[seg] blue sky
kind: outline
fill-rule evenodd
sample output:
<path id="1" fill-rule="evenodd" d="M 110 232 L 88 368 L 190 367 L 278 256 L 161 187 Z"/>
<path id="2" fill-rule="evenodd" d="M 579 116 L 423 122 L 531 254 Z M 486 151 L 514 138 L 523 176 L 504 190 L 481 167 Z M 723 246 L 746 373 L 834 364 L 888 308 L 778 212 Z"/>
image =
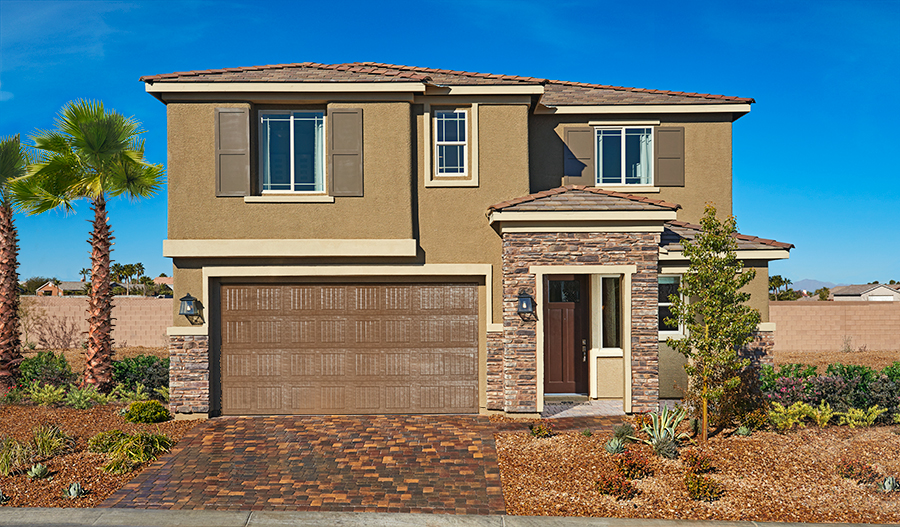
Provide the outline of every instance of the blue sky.
<path id="1" fill-rule="evenodd" d="M 770 273 L 842 283 L 900 280 L 900 177 L 898 142 L 889 138 L 900 114 L 896 98 L 900 85 L 900 1 L 721 2 L 519 1 L 386 2 L 138 1 L 0 1 L 0 136 L 51 128 L 56 114 L 68 100 L 93 98 L 144 123 L 148 159 L 161 164 L 166 161 L 165 106 L 144 92 L 141 75 L 200 69 L 311 61 L 324 63 L 372 61 L 649 88 L 714 93 L 756 98 L 752 112 L 734 124 L 734 211 L 742 232 L 796 244 L 789 261 L 773 263 Z M 83 202 L 72 215 L 58 212 L 16 218 L 20 239 L 20 277 L 42 275 L 75 280 L 81 267 L 89 267 L 88 239 L 90 211 Z M 113 201 L 108 214 L 116 237 L 113 258 L 122 263 L 142 262 L 150 276 L 171 272 L 171 263 L 160 255 L 166 234 L 166 193 L 139 202 Z"/>

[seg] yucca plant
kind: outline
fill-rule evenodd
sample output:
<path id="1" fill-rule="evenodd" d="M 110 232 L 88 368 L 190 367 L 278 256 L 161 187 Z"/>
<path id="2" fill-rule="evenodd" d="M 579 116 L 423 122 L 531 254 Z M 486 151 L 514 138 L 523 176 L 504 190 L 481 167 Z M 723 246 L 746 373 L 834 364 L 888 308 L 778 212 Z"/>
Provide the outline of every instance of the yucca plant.
<path id="1" fill-rule="evenodd" d="M 43 131 L 32 137 L 37 154 L 35 162 L 28 165 L 26 175 L 10 183 L 13 203 L 30 214 L 38 214 L 61 207 L 69 211 L 77 199 L 85 198 L 90 201 L 94 216 L 91 238 L 91 282 L 84 384 L 94 384 L 101 392 L 109 391 L 112 381 L 112 294 L 110 286 L 110 268 L 112 236 L 107 217 L 107 198 L 125 196 L 133 199 L 154 196 L 163 184 L 163 166 L 146 163 L 144 159 L 144 144 L 140 137 L 140 123 L 111 110 L 107 111 L 101 102 L 82 100 L 68 103 L 61 111 L 56 121 L 56 131 Z"/>
<path id="2" fill-rule="evenodd" d="M 13 219 L 14 212 L 9 191 L 9 182 L 25 175 L 29 158 L 20 143 L 19 135 L 0 138 L 0 387 L 9 390 L 16 385 L 15 379 L 18 374 L 18 367 L 22 360 L 20 340 L 18 277 L 17 267 L 18 243 L 17 233 Z"/>

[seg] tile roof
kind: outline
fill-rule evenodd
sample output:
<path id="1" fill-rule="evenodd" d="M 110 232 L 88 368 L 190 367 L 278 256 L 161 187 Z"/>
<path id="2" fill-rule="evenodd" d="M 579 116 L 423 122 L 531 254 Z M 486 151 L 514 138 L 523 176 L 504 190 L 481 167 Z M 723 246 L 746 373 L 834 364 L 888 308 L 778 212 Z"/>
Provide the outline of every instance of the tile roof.
<path id="1" fill-rule="evenodd" d="M 700 225 L 692 224 L 680 221 L 671 221 L 666 223 L 664 231 L 661 237 L 660 245 L 670 250 L 679 251 L 683 249 L 681 242 L 682 239 L 693 240 L 702 229 Z M 734 236 L 737 240 L 738 250 L 785 249 L 790 249 L 795 248 L 793 244 L 741 234 L 735 234 Z"/>
<path id="2" fill-rule="evenodd" d="M 190 71 L 144 76 L 140 80 L 151 84 L 157 81 L 202 82 L 420 82 L 436 85 L 539 85 L 546 87 L 542 103 L 549 106 L 620 104 L 680 104 L 753 103 L 755 99 L 700 93 L 671 91 L 571 82 L 531 77 L 506 75 L 417 67 L 370 62 L 331 64 L 304 62 L 298 63 Z"/>
<path id="3" fill-rule="evenodd" d="M 653 211 L 668 210 L 673 211 L 679 209 L 680 205 L 659 200 L 591 187 L 579 185 L 572 185 L 552 189 L 509 200 L 490 206 L 487 212 L 511 211 Z"/>
<path id="4" fill-rule="evenodd" d="M 836 296 L 858 296 L 880 287 L 884 287 L 893 290 L 895 289 L 893 285 L 885 284 L 861 284 L 859 285 L 855 285 L 837 286 L 831 289 L 831 293 Z"/>

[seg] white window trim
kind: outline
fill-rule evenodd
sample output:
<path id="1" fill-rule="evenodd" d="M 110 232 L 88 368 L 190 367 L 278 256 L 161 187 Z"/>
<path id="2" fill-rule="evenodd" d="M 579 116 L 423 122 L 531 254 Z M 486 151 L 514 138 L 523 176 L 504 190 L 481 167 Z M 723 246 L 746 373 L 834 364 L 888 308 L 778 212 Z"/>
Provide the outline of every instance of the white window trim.
<path id="1" fill-rule="evenodd" d="M 594 155 L 594 186 L 601 188 L 611 187 L 635 189 L 640 189 L 646 192 L 658 192 L 658 187 L 655 187 L 655 152 L 652 149 L 650 163 L 650 183 L 629 184 L 624 182 L 625 177 L 626 147 L 625 135 L 627 129 L 650 128 L 651 143 L 651 149 L 656 148 L 652 146 L 655 145 L 655 126 L 645 125 L 629 125 L 627 126 L 594 126 L 594 133 L 593 143 Z M 600 161 L 600 153 L 598 148 L 597 133 L 601 130 L 619 130 L 622 132 L 621 149 L 621 158 L 620 183 L 605 183 L 600 181 L 600 173 L 599 169 Z"/>
<path id="2" fill-rule="evenodd" d="M 686 335 L 684 326 L 679 320 L 678 330 L 663 330 L 658 328 L 659 340 L 664 342 L 668 337 L 677 338 L 682 338 Z M 659 278 L 670 277 L 678 278 L 679 290 L 679 297 L 683 298 L 680 292 L 680 289 L 683 278 L 683 274 L 673 273 L 660 273 L 658 276 L 657 285 L 659 285 Z M 666 305 L 671 306 L 671 302 L 667 302 L 663 303 L 658 303 L 658 306 Z M 657 310 L 657 319 L 659 315 L 658 308 Z"/>
<path id="3" fill-rule="evenodd" d="M 434 178 L 468 178 L 470 162 L 468 158 L 469 154 L 469 130 L 470 118 L 468 109 L 462 108 L 454 108 L 450 109 L 445 109 L 435 110 L 432 120 L 432 129 L 435 130 L 434 150 L 435 154 L 434 173 Z M 439 113 L 446 114 L 462 115 L 465 132 L 465 140 L 461 141 L 439 141 L 437 131 Z M 443 174 L 439 172 L 440 168 L 439 163 L 439 148 L 442 146 L 462 146 L 462 172 L 449 173 Z"/>
<path id="4" fill-rule="evenodd" d="M 468 111 L 468 140 L 467 175 L 437 175 L 435 120 L 433 114 L 434 110 L 429 102 L 423 102 L 423 143 L 424 169 L 425 179 L 424 184 L 426 188 L 449 187 L 479 187 L 479 103 L 474 102 L 464 107 L 438 107 L 442 111 L 447 110 L 460 109 Z"/>
<path id="5" fill-rule="evenodd" d="M 328 132 L 327 125 L 327 114 L 326 110 L 290 109 L 283 109 L 279 110 L 259 110 L 258 115 L 259 137 L 257 141 L 259 152 L 259 196 L 273 197 L 278 196 L 307 196 L 311 197 L 328 196 L 327 151 Z M 293 122 L 295 113 L 322 113 L 323 140 L 326 144 L 323 147 L 322 172 L 322 184 L 323 190 L 309 191 L 299 191 L 293 190 L 295 173 L 294 168 L 294 129 Z M 291 153 L 290 158 L 291 190 L 264 190 L 264 183 L 263 179 L 265 158 L 262 154 L 262 116 L 270 114 L 283 114 L 288 113 L 291 119 L 290 134 L 290 143 Z M 262 200 L 249 200 L 253 201 L 264 201 Z"/>

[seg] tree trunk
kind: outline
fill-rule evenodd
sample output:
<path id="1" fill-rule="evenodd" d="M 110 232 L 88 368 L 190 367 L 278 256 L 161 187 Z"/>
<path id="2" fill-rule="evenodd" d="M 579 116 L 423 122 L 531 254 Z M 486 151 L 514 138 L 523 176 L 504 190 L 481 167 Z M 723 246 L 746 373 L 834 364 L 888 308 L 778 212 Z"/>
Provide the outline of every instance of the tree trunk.
<path id="1" fill-rule="evenodd" d="M 112 340 L 111 336 L 112 326 L 112 297 L 110 283 L 110 256 L 113 237 L 107 221 L 105 199 L 102 195 L 92 200 L 92 205 L 95 215 L 91 237 L 91 251 L 92 272 L 91 291 L 89 303 L 89 325 L 84 378 L 84 384 L 92 384 L 102 391 L 108 391 L 112 386 Z"/>
<path id="2" fill-rule="evenodd" d="M 19 304 L 17 263 L 18 245 L 17 233 L 13 221 L 13 210 L 9 203 L 0 205 L 0 388 L 10 389 L 15 386 L 20 364 L 23 358 L 20 349 L 20 333 L 18 313 Z"/>

